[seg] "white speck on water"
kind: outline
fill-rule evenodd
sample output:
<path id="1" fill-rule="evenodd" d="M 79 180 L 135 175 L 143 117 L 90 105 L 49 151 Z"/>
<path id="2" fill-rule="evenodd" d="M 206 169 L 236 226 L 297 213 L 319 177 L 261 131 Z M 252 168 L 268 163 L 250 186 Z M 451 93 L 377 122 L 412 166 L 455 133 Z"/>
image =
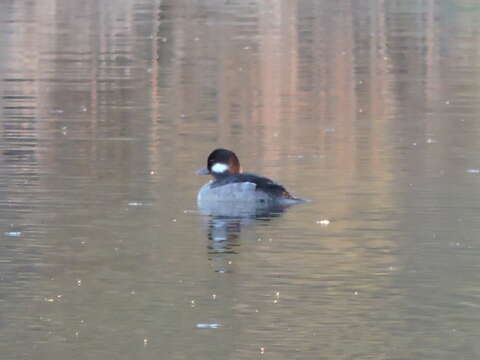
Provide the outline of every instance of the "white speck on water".
<path id="1" fill-rule="evenodd" d="M 358 84 L 362 85 L 360 84 L 363 84 L 363 82 L 364 81 L 360 80 L 359 79 Z"/>
<path id="2" fill-rule="evenodd" d="M 363 113 L 363 109 L 361 107 L 358 111 L 359 113 Z"/>
<path id="3" fill-rule="evenodd" d="M 255 309 L 255 312 L 258 313 L 260 311 L 257 309 Z"/>
<path id="4" fill-rule="evenodd" d="M 466 170 L 466 172 L 472 174 L 476 174 L 480 173 L 480 169 L 472 169 L 474 168 Z"/>
<path id="5" fill-rule="evenodd" d="M 156 172 L 154 171 L 150 171 L 150 175 L 156 175 Z"/>
<path id="6" fill-rule="evenodd" d="M 262 354 L 262 356 L 265 352 L 265 348 L 264 347 L 260 347 L 260 354 Z"/>
<path id="7" fill-rule="evenodd" d="M 358 295 L 358 292 L 356 291 L 355 290 L 354 295 Z"/>
<path id="8" fill-rule="evenodd" d="M 415 142 L 413 142 L 412 145 L 415 146 L 418 144 Z"/>
<path id="9" fill-rule="evenodd" d="M 81 279 L 77 279 L 77 286 L 81 286 L 82 284 L 82 280 Z"/>
<path id="10" fill-rule="evenodd" d="M 461 247 L 461 243 L 459 242 L 450 242 L 449 245 L 451 247 L 457 247 L 455 248 Z"/>
<path id="11" fill-rule="evenodd" d="M 129 201 L 128 206 L 142 206 L 145 204 L 142 202 L 130 202 Z"/>
<path id="12" fill-rule="evenodd" d="M 79 336 L 79 332 L 77 330 L 75 333 L 75 337 L 78 337 Z"/>
<path id="13" fill-rule="evenodd" d="M 388 60 L 388 57 L 383 57 L 383 58 L 385 61 Z"/>
<path id="14" fill-rule="evenodd" d="M 250 48 L 249 46 L 246 46 L 242 49 L 247 50 L 251 49 Z"/>
<path id="15" fill-rule="evenodd" d="M 215 300 L 216 300 L 217 295 L 216 294 L 212 294 L 212 299 Z"/>
<path id="16" fill-rule="evenodd" d="M 230 261 L 227 261 L 229 262 L 226 264 L 230 265 L 234 262 Z"/>
<path id="17" fill-rule="evenodd" d="M 135 295 L 136 294 L 135 290 L 134 290 L 130 291 L 131 296 L 132 295 Z"/>
<path id="18" fill-rule="evenodd" d="M 431 138 L 427 138 L 426 143 L 428 144 L 432 144 L 437 142 L 436 140 Z"/>
<path id="19" fill-rule="evenodd" d="M 278 300 L 276 299 L 274 299 L 273 303 L 276 304 L 278 303 Z"/>
<path id="20" fill-rule="evenodd" d="M 56 300 L 53 298 L 44 298 L 44 301 L 49 302 L 53 302 Z"/>
<path id="21" fill-rule="evenodd" d="M 86 106 L 82 106 L 82 112 L 87 112 L 88 108 Z"/>
<path id="22" fill-rule="evenodd" d="M 195 307 L 195 300 L 191 300 L 191 307 Z"/>
<path id="23" fill-rule="evenodd" d="M 172 222 L 177 222 L 177 219 L 173 218 L 175 219 L 172 219 Z"/>
<path id="24" fill-rule="evenodd" d="M 278 290 L 275 294 L 275 295 L 278 299 L 280 295 L 280 293 Z"/>
<path id="25" fill-rule="evenodd" d="M 449 105 L 450 103 L 449 99 L 448 101 L 447 99 L 445 102 L 446 105 Z"/>
<path id="26" fill-rule="evenodd" d="M 205 329 L 216 329 L 222 326 L 218 323 L 197 323 L 196 326 L 196 328 Z"/>
<path id="27" fill-rule="evenodd" d="M 63 295 L 59 294 L 58 293 L 57 298 L 61 299 L 59 298 L 62 298 Z"/>
<path id="28" fill-rule="evenodd" d="M 323 226 L 328 226 L 330 224 L 330 220 L 326 219 L 320 219 L 322 220 L 318 220 L 317 219 L 316 224 L 319 224 Z"/>
<path id="29" fill-rule="evenodd" d="M 22 235 L 23 234 L 19 231 L 11 231 L 9 232 L 8 232 L 3 233 L 7 236 L 14 237 L 18 237 Z"/>
<path id="30" fill-rule="evenodd" d="M 148 345 L 148 339 L 146 338 L 144 338 L 143 342 L 144 346 Z"/>

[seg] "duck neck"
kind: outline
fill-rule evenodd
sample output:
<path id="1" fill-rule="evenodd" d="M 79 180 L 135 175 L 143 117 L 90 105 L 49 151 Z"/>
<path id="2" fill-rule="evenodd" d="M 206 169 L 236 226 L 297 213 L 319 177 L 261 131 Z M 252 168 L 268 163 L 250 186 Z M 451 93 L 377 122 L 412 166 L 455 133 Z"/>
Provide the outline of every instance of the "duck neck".
<path id="1" fill-rule="evenodd" d="M 227 171 L 220 173 L 212 173 L 212 177 L 213 176 L 215 180 L 221 180 L 226 178 L 232 174 L 231 172 Z"/>

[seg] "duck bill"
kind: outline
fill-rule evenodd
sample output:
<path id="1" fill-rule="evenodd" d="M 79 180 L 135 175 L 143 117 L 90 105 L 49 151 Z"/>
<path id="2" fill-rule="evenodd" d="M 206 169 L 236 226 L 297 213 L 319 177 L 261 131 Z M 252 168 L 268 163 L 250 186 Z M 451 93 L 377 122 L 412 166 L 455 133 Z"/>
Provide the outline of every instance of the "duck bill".
<path id="1" fill-rule="evenodd" d="M 198 175 L 208 175 L 210 174 L 210 170 L 209 172 L 208 168 L 204 168 L 204 169 L 199 170 L 195 173 Z"/>

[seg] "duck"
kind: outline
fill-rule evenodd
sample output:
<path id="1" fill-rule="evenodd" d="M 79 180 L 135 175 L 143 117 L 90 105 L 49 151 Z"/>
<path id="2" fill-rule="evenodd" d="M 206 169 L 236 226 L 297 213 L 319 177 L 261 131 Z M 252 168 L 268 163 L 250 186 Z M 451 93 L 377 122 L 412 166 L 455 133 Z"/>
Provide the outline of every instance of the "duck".
<path id="1" fill-rule="evenodd" d="M 250 173 L 243 173 L 241 169 L 239 158 L 232 150 L 221 148 L 217 148 L 210 153 L 207 159 L 207 167 L 198 171 L 197 175 L 208 175 L 212 176 L 212 180 L 202 186 L 198 192 L 197 201 L 199 207 L 204 207 L 213 203 L 227 203 L 241 210 L 243 205 L 250 209 L 253 207 L 286 207 L 306 201 L 305 200 L 294 196 L 282 185 L 275 182 L 269 178 Z"/>

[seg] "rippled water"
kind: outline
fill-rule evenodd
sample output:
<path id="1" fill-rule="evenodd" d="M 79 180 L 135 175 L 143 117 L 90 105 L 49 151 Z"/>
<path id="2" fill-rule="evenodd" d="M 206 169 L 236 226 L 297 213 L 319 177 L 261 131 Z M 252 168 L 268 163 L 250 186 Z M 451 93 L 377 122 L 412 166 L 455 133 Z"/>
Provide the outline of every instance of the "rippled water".
<path id="1" fill-rule="evenodd" d="M 0 347 L 6 359 L 474 359 L 480 358 L 480 238 L 480 6 L 469 0 L 347 1 L 244 1 L 114 0 L 97 1 L 6 1 L 0 7 Z M 207 180 L 193 174 L 205 164 L 207 154 L 218 145 L 235 149 L 245 170 L 261 173 L 283 183 L 292 193 L 313 200 L 276 216 L 245 219 L 201 216 L 196 207 L 196 191 Z"/>

